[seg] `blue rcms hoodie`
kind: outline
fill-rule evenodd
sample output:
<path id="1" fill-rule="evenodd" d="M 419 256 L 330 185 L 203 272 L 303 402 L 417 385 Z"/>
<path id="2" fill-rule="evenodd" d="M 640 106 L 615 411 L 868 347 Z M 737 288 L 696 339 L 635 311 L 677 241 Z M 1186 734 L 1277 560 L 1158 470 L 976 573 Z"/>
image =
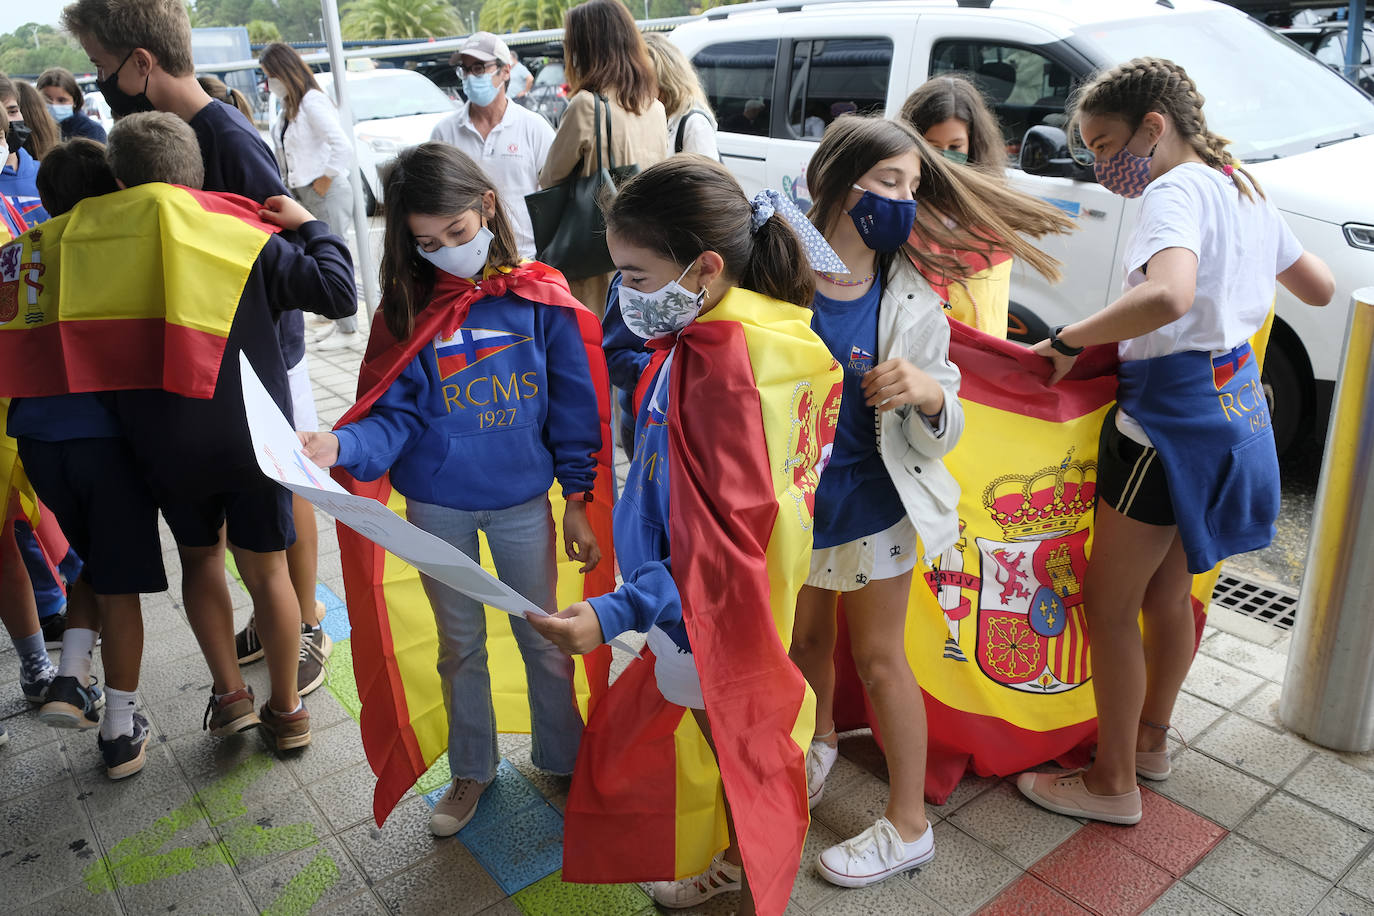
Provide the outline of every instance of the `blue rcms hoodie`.
<path id="1" fill-rule="evenodd" d="M 623 490 L 616 504 L 613 517 L 613 533 L 618 563 L 624 578 L 622 585 L 613 592 L 590 600 L 607 639 L 629 630 L 644 632 L 657 625 L 683 650 L 691 651 L 687 633 L 682 621 L 681 597 L 672 575 L 668 532 L 669 504 L 668 379 L 672 361 L 670 356 L 657 371 L 636 419 L 634 455 Z"/>
<path id="2" fill-rule="evenodd" d="M 369 415 L 336 431 L 339 441 L 339 464 L 360 480 L 373 480 L 388 472 L 394 488 L 409 499 L 469 511 L 510 508 L 547 491 L 556 477 L 565 495 L 593 490 L 596 452 L 601 443 L 598 403 L 585 348 L 575 320 L 569 310 L 506 296 L 484 298 L 473 304 L 464 323 L 449 339 L 437 339 L 423 348 L 375 403 Z"/>

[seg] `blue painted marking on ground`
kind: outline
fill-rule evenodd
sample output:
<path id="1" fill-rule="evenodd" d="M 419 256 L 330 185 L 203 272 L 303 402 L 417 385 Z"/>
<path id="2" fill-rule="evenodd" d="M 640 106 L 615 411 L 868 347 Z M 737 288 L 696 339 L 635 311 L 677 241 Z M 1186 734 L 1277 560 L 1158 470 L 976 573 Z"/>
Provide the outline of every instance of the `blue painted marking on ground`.
<path id="1" fill-rule="evenodd" d="M 322 624 L 324 630 L 334 642 L 350 638 L 351 632 L 351 626 L 344 601 L 323 583 L 317 583 L 316 597 L 326 605 L 326 615 Z"/>
<path id="2" fill-rule="evenodd" d="M 1044 197 L 1043 200 L 1060 209 L 1072 217 L 1076 217 L 1080 214 L 1081 204 L 1075 201 L 1054 198 Z"/>

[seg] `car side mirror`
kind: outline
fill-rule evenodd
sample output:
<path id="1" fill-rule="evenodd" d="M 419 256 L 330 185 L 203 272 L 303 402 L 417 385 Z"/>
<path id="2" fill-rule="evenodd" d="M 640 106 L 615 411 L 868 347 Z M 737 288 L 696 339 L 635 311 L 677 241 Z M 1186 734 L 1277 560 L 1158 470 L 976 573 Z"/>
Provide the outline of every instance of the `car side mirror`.
<path id="1" fill-rule="evenodd" d="M 1033 126 L 1024 134 L 1019 156 L 1019 168 L 1029 174 L 1044 177 L 1061 177 L 1084 181 L 1096 181 L 1092 165 L 1091 153 L 1084 151 L 1080 152 L 1081 159 L 1069 150 L 1066 132 L 1058 127 L 1042 124 Z"/>

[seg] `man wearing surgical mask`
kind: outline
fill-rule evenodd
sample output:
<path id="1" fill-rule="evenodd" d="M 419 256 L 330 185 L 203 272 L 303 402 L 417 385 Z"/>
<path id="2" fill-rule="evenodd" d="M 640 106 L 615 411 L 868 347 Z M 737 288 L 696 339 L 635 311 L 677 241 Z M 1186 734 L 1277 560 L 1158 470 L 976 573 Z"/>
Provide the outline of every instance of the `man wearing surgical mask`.
<path id="1" fill-rule="evenodd" d="M 19 212 L 29 228 L 46 220 L 49 214 L 42 206 L 35 180 L 39 164 L 23 147 L 29 136 L 19 105 L 17 87 L 4 74 L 0 72 L 0 103 L 3 107 L 5 116 L 0 122 L 6 129 L 0 136 L 0 186 L 0 192 Z"/>
<path id="2" fill-rule="evenodd" d="M 453 58 L 468 103 L 436 126 L 430 139 L 455 146 L 478 163 L 496 188 L 514 230 L 519 255 L 532 259 L 536 253 L 532 226 L 523 198 L 539 189 L 538 177 L 554 137 L 553 128 L 539 115 L 509 101 L 507 87 L 510 80 L 512 55 L 506 43 L 489 32 L 476 32 L 467 39 Z"/>

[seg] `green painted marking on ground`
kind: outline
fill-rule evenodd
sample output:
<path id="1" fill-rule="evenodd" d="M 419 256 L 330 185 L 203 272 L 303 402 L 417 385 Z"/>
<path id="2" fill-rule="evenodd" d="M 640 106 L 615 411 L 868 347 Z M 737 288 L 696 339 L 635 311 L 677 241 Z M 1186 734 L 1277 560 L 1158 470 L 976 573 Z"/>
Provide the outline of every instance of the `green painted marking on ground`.
<path id="1" fill-rule="evenodd" d="M 334 641 L 332 651 L 326 663 L 326 685 L 333 696 L 356 722 L 360 720 L 362 706 L 353 669 L 353 657 L 350 639 Z"/>
<path id="2" fill-rule="evenodd" d="M 340 873 L 337 865 L 327 853 L 320 853 L 307 866 L 290 879 L 277 898 L 262 911 L 263 916 L 297 916 L 308 912 L 315 904 L 339 879 Z"/>
<path id="3" fill-rule="evenodd" d="M 561 869 L 517 892 L 511 899 L 525 916 L 575 916 L 582 913 L 591 916 L 632 916 L 653 908 L 652 901 L 637 884 L 596 885 L 570 884 L 562 882 Z"/>
<path id="4" fill-rule="evenodd" d="M 225 550 L 225 566 L 241 588 L 242 588 L 246 594 L 248 590 L 240 574 L 235 560 L 232 551 Z"/>
<path id="5" fill-rule="evenodd" d="M 250 858 L 271 856 L 303 849 L 319 843 L 314 826 L 308 822 L 277 827 L 264 827 L 258 824 L 235 827 L 225 835 L 223 842 L 235 862 L 242 863 Z"/>

